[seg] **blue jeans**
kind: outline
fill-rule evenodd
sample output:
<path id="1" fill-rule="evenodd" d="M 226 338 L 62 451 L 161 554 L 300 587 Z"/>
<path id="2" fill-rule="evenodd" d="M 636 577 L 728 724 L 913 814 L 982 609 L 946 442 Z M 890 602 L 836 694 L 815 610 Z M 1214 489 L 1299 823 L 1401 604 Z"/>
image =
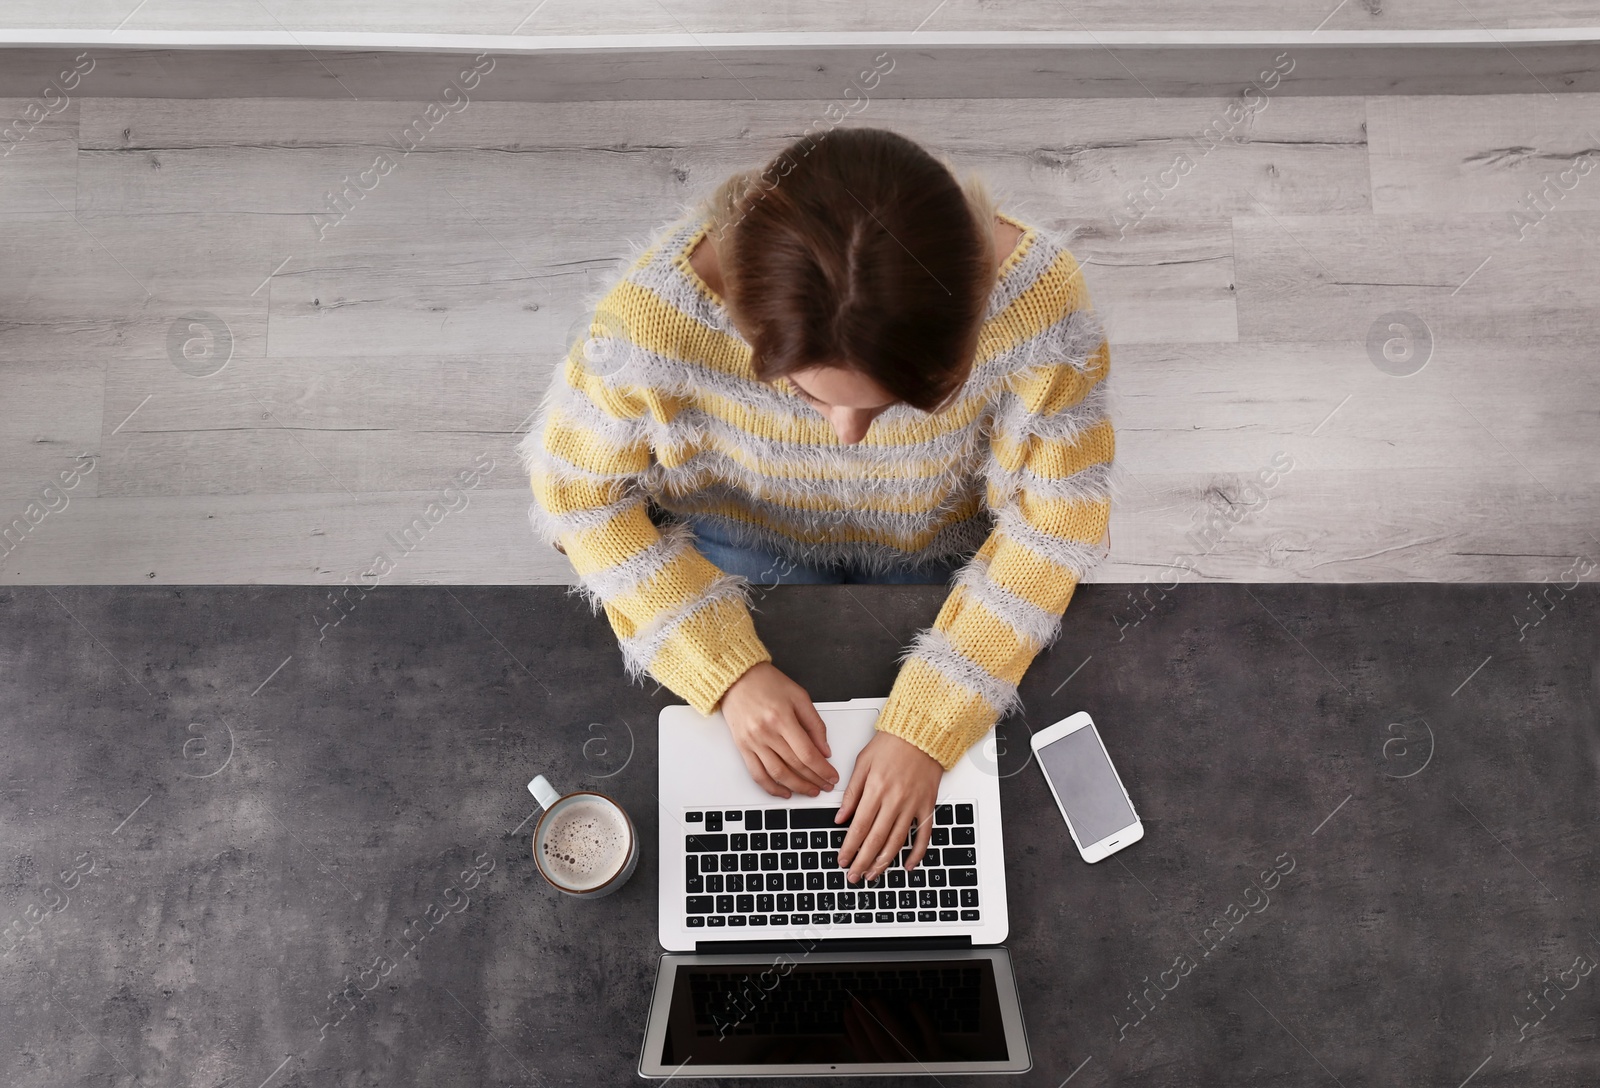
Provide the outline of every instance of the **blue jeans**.
<path id="1" fill-rule="evenodd" d="M 870 572 L 851 564 L 837 564 L 820 568 L 802 565 L 762 546 L 733 543 L 718 525 L 692 518 L 687 523 L 695 538 L 697 548 L 703 556 L 724 572 L 745 577 L 753 584 L 770 587 L 781 584 L 946 584 L 966 562 L 968 557 L 960 557 L 910 569 L 903 568 L 880 573 Z"/>

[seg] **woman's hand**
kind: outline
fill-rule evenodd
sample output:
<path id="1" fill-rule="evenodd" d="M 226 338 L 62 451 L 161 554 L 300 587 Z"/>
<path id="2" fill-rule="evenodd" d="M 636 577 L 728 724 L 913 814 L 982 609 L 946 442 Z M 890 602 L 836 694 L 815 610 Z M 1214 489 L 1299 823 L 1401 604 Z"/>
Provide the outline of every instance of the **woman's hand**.
<path id="1" fill-rule="evenodd" d="M 840 865 L 849 869 L 847 880 L 851 883 L 878 877 L 894 862 L 915 818 L 919 829 L 905 867 L 909 869 L 919 863 L 931 838 L 934 809 L 943 769 L 939 762 L 909 742 L 888 733 L 878 732 L 859 753 L 836 822 L 850 821 L 850 829 L 838 853 Z"/>
<path id="2" fill-rule="evenodd" d="M 825 758 L 831 755 L 824 724 L 805 690 L 767 661 L 754 666 L 728 688 L 720 704 L 731 733 L 753 779 L 769 793 L 786 799 L 796 791 L 813 797 L 836 786 L 839 775 Z"/>

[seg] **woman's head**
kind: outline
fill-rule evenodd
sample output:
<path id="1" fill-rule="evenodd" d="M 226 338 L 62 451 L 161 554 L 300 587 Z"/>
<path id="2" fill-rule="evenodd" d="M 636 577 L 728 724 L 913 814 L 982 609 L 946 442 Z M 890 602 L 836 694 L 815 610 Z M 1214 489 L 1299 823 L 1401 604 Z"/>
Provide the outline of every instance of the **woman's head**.
<path id="1" fill-rule="evenodd" d="M 844 441 L 858 441 L 877 412 L 899 401 L 931 412 L 958 390 L 970 372 L 985 305 L 995 278 L 992 203 L 979 183 L 959 184 L 947 166 L 906 137 L 880 129 L 840 129 L 793 143 L 763 170 L 734 175 L 713 199 L 712 229 L 731 316 L 751 345 L 755 373 L 766 382 L 783 377 L 831 419 Z"/>

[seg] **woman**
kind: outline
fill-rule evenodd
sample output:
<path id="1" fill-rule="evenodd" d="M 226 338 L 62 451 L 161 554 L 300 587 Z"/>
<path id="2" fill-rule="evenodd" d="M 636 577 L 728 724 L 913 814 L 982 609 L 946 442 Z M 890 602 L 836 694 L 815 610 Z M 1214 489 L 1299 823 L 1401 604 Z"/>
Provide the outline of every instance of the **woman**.
<path id="1" fill-rule="evenodd" d="M 535 522 L 571 559 L 585 592 L 608 613 L 632 676 L 647 672 L 705 714 L 720 707 L 753 779 L 780 798 L 837 786 L 824 726 L 805 691 L 775 666 L 753 629 L 744 598 L 747 578 L 770 582 L 945 582 L 955 585 L 933 626 L 915 638 L 869 743 L 858 755 L 838 818 L 852 823 L 838 858 L 852 881 L 877 878 L 895 859 L 916 821 L 910 869 L 928 846 L 939 779 L 1017 700 L 1017 685 L 1034 655 L 1052 640 L 1077 583 L 1106 552 L 1114 439 L 1104 402 L 1109 350 L 1063 236 L 998 215 L 980 183 L 959 184 L 948 167 L 911 141 L 889 131 L 853 128 L 797 141 L 762 171 L 732 176 L 703 208 L 669 226 L 600 302 L 588 341 L 573 347 L 520 451 L 532 477 Z"/>

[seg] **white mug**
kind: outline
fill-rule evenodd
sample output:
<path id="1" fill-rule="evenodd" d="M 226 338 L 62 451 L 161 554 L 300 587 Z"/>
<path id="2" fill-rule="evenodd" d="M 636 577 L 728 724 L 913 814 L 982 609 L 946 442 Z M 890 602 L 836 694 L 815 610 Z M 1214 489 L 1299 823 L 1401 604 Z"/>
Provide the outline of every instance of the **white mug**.
<path id="1" fill-rule="evenodd" d="M 529 790 L 544 810 L 532 834 L 532 853 L 539 872 L 557 890 L 579 898 L 597 898 L 613 893 L 629 879 L 637 865 L 639 852 L 637 831 L 625 810 L 609 796 L 591 791 L 579 791 L 562 795 L 540 774 L 527 783 Z"/>

